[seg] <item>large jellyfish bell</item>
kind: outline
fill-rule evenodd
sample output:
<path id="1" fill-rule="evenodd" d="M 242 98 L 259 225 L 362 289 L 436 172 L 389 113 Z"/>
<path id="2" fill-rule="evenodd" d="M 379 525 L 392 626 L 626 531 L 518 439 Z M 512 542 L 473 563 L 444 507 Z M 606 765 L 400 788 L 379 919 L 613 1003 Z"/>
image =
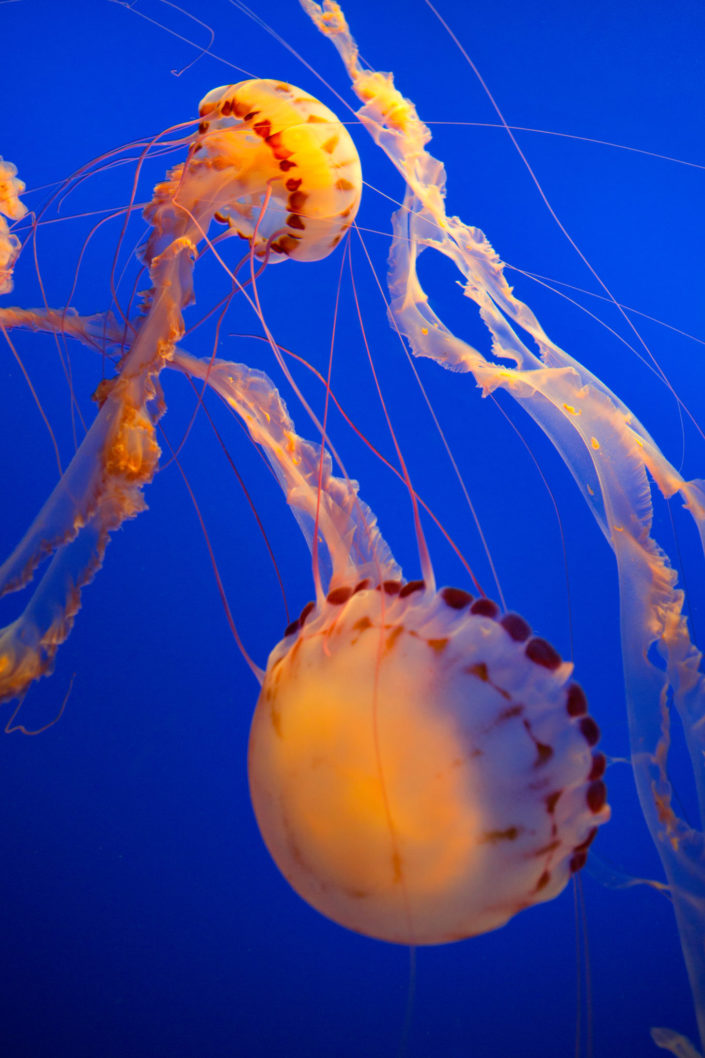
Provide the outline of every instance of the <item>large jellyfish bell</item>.
<path id="1" fill-rule="evenodd" d="M 438 593 L 420 582 L 362 580 L 356 586 L 333 589 L 324 604 L 305 612 L 270 658 L 250 737 L 249 764 L 252 799 L 259 826 L 277 864 L 299 894 L 334 920 L 365 934 L 403 944 L 439 944 L 495 929 L 522 909 L 555 897 L 584 862 L 598 826 L 609 818 L 603 781 L 604 755 L 591 752 L 599 734 L 579 686 L 569 680 L 572 668 L 516 614 L 501 615 L 495 603 L 449 587 Z"/>

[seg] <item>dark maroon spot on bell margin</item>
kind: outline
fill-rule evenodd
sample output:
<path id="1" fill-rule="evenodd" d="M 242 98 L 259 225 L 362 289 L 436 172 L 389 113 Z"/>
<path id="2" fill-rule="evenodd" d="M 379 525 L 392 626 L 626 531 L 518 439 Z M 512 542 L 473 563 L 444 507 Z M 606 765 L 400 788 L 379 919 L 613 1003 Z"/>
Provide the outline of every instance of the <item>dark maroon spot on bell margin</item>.
<path id="1" fill-rule="evenodd" d="M 425 582 L 422 580 L 412 580 L 402 586 L 399 593 L 400 597 L 406 597 L 415 592 L 425 590 Z"/>
<path id="2" fill-rule="evenodd" d="M 517 642 L 523 642 L 527 640 L 531 633 L 531 629 L 528 623 L 519 615 L 515 613 L 508 613 L 503 616 L 500 622 L 512 639 Z"/>
<path id="3" fill-rule="evenodd" d="M 383 582 L 382 587 L 385 593 L 389 595 L 394 595 L 399 594 L 402 586 L 401 582 L 396 580 L 388 580 Z"/>
<path id="4" fill-rule="evenodd" d="M 451 608 L 457 610 L 461 610 L 465 608 L 472 602 L 473 596 L 465 590 L 452 587 L 444 587 L 440 593 L 441 597 L 446 604 Z"/>
<path id="5" fill-rule="evenodd" d="M 606 802 L 606 786 L 603 781 L 597 780 L 589 785 L 586 796 L 588 806 L 593 813 L 599 812 Z"/>
<path id="6" fill-rule="evenodd" d="M 369 586 L 370 582 L 369 578 L 365 578 L 357 583 L 354 588 L 353 593 L 357 593 L 361 591 L 366 590 Z"/>
<path id="7" fill-rule="evenodd" d="M 303 626 L 309 615 L 314 608 L 316 604 L 312 601 L 311 601 L 305 605 L 300 614 L 299 619 L 300 626 Z"/>
<path id="8" fill-rule="evenodd" d="M 344 585 L 330 591 L 327 596 L 328 603 L 335 605 L 341 605 L 348 601 L 352 594 L 352 590 L 348 585 Z"/>
<path id="9" fill-rule="evenodd" d="M 550 880 L 551 875 L 549 871 L 544 871 L 537 882 L 536 889 L 537 892 L 541 890 L 546 887 Z"/>
<path id="10" fill-rule="evenodd" d="M 482 597 L 474 601 L 470 609 L 472 614 L 489 618 L 494 619 L 499 615 L 499 608 L 496 603 L 489 599 Z"/>
<path id="11" fill-rule="evenodd" d="M 553 813 L 556 805 L 563 792 L 562 789 L 553 792 L 545 797 L 545 802 L 546 808 L 549 814 Z"/>
<path id="12" fill-rule="evenodd" d="M 599 741 L 600 733 L 599 727 L 592 717 L 585 716 L 580 719 L 579 725 L 581 731 L 589 746 L 593 746 Z"/>
<path id="13" fill-rule="evenodd" d="M 606 769 L 606 758 L 604 754 L 600 753 L 595 753 L 592 757 L 592 766 L 587 778 L 590 781 L 598 779 L 602 777 Z"/>
<path id="14" fill-rule="evenodd" d="M 549 670 L 555 670 L 561 665 L 561 657 L 555 649 L 545 640 L 539 637 L 533 637 L 527 644 L 525 650 L 526 656 L 535 663 Z"/>
<path id="15" fill-rule="evenodd" d="M 581 686 L 576 683 L 571 683 L 568 688 L 566 703 L 566 708 L 569 715 L 574 716 L 579 716 L 587 713 L 587 700 L 584 692 Z"/>
<path id="16" fill-rule="evenodd" d="M 290 623 L 285 630 L 284 635 L 285 638 L 293 634 L 299 630 L 300 626 L 300 619 L 297 619 Z"/>

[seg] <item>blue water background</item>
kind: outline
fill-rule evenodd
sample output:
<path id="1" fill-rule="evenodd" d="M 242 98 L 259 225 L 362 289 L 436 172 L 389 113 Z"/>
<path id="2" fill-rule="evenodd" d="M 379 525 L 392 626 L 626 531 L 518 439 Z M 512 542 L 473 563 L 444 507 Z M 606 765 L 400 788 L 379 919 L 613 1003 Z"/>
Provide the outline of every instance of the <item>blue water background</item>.
<path id="1" fill-rule="evenodd" d="M 1 737 L 0 1052 L 6 1058 L 162 1058 L 292 1055 L 378 1058 L 403 1053 L 406 1058 L 512 1055 L 559 1058 L 573 1054 L 577 989 L 586 994 L 586 970 L 577 970 L 574 892 L 523 914 L 497 933 L 417 954 L 410 1028 L 403 1038 L 409 991 L 409 951 L 352 935 L 309 909 L 284 883 L 261 843 L 248 801 L 246 739 L 258 690 L 229 633 L 200 526 L 179 472 L 172 463 L 146 491 L 149 510 L 116 534 L 50 679 L 31 691 L 22 717 L 37 726 L 55 714 L 76 674 L 62 721 L 38 738 Z M 245 74 L 206 54 L 176 77 L 199 53 L 177 34 L 207 46 L 209 32 L 164 3 L 137 3 L 136 11 L 102 0 L 20 0 L 0 4 L 2 64 L 1 154 L 16 163 L 30 190 L 53 184 L 104 152 L 191 117 L 208 89 L 250 75 L 289 79 L 345 111 L 313 73 L 227 2 L 199 3 L 197 16 L 217 32 L 211 50 Z M 442 8 L 513 125 L 590 137 L 702 163 L 704 15 L 696 2 L 449 3 Z M 422 364 L 421 373 L 472 494 L 508 601 L 568 657 L 571 612 L 577 678 L 585 685 L 610 758 L 629 756 L 619 652 L 616 576 L 612 557 L 567 473 L 534 426 L 500 398 L 524 441 L 467 377 Z M 555 211 L 619 301 L 692 334 L 703 335 L 703 170 L 576 140 L 523 133 L 519 139 Z M 668 899 L 648 887 L 612 888 L 583 871 L 594 1058 L 654 1054 L 647 1028 L 663 1024 L 694 1035 L 693 1016 Z M 597 285 L 554 223 L 504 131 L 453 124 L 434 127 L 433 151 L 449 166 L 449 211 L 482 228 L 503 258 L 519 268 L 599 293 Z M 238 628 L 254 658 L 262 665 L 289 620 L 250 509 L 202 413 L 179 455 L 200 505 Z M 430 122 L 494 123 L 497 117 L 461 55 L 420 0 L 350 0 L 346 12 L 368 62 L 397 73 L 398 84 Z M 373 354 L 414 482 L 469 558 L 489 595 L 497 594 L 477 535 L 354 238 L 354 268 Z M 585 313 L 515 272 L 511 280 L 554 338 L 623 396 L 672 458 L 689 476 L 704 475 L 703 446 L 690 426 L 683 437 L 675 400 L 638 358 Z M 90 313 L 110 309 L 110 267 L 120 223 L 105 226 L 91 243 L 72 295 L 77 256 L 94 219 L 69 220 L 76 213 L 120 207 L 130 197 L 131 166 L 86 181 L 61 207 L 61 222 L 42 228 L 38 256 L 49 303 Z M 0 543 L 9 552 L 55 484 L 58 474 L 49 437 L 15 362 L 3 351 L 0 486 Z M 271 267 L 259 287 L 267 322 L 278 341 L 325 368 L 340 258 L 326 263 Z M 292 614 L 312 596 L 306 548 L 271 476 L 235 422 L 211 403 L 220 431 L 248 486 L 279 561 Z M 330 430 L 408 577 L 419 575 L 409 505 L 403 489 L 334 416 Z M 624 762 L 607 772 L 614 819 L 595 842 L 601 877 L 661 877 Z M 345 281 L 333 372 L 333 389 L 368 437 L 392 458 Z M 52 340 L 17 333 L 16 344 L 54 426 L 65 464 L 73 451 L 68 389 Z M 353 100 L 333 48 L 319 37 L 293 0 L 262 0 L 257 11 L 351 104 Z M 696 417 L 703 421 L 703 347 L 647 320 L 638 320 L 645 340 Z M 486 350 L 488 342 L 448 263 L 423 261 L 422 274 L 441 316 Z M 259 330 L 251 310 L 235 302 L 222 330 L 220 354 L 279 374 L 267 346 L 238 336 Z M 390 202 L 368 188 L 359 219 L 377 267 L 384 268 Z M 103 368 L 97 354 L 72 345 L 73 388 L 87 421 Z M 180 377 L 165 378 L 168 438 L 178 446 L 191 419 L 194 395 Z M 398 199 L 402 182 L 360 129 L 353 130 L 369 183 Z M 198 265 L 192 324 L 228 287 L 206 260 Z M 675 513 L 695 621 L 702 587 L 689 528 Z M 467 586 L 466 574 L 435 531 L 428 532 L 439 581 Z M 30 247 L 21 257 L 12 304 L 41 304 Z M 627 337 L 620 314 L 594 297 L 580 295 L 581 303 Z M 525 444 L 541 465 L 561 512 L 570 588 L 553 504 Z M 213 332 L 206 325 L 183 345 L 208 356 Z M 683 811 L 693 811 L 685 763 L 678 770 Z M 299 369 L 297 378 L 320 410 L 323 391 Z M 282 387 L 302 434 L 315 435 L 299 406 Z M 667 514 L 658 509 L 660 539 L 674 551 Z M 156 161 L 140 187 L 143 201 L 164 165 Z M 4 622 L 17 615 L 18 596 L 0 609 Z M 47 186 L 25 199 L 35 208 L 51 193 Z M 233 242 L 221 248 L 231 264 L 243 250 Z M 142 227 L 136 221 L 127 247 L 136 246 Z"/>

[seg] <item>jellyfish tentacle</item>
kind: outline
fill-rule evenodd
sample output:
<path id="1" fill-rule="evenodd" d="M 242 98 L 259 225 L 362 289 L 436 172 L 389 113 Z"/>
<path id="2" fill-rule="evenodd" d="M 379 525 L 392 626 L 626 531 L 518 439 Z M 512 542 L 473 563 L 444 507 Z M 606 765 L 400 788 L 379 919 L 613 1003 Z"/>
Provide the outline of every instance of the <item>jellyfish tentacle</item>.
<path id="1" fill-rule="evenodd" d="M 227 361 L 204 361 L 178 349 L 173 358 L 173 367 L 182 370 L 191 377 L 202 379 L 226 401 L 244 423 L 253 441 L 262 447 L 277 477 L 287 500 L 310 547 L 315 522 L 328 557 L 327 587 L 331 589 L 367 578 L 376 582 L 400 578 L 400 570 L 378 528 L 376 516 L 358 496 L 358 482 L 333 475 L 331 456 L 325 449 L 321 468 L 321 447 L 298 436 L 285 404 L 273 383 L 263 371 Z"/>
<path id="2" fill-rule="evenodd" d="M 321 454 L 320 447 L 298 436 L 285 404 L 274 384 L 263 371 L 219 359 L 200 359 L 176 346 L 168 366 L 203 381 L 223 398 L 243 422 L 253 440 L 263 448 L 308 543 L 311 548 Z M 325 451 L 321 475 L 322 505 L 319 528 L 328 557 L 327 590 L 367 576 L 376 582 L 398 579 L 401 572 L 378 528 L 375 515 L 359 496 L 357 482 L 333 474 L 330 455 Z M 0 325 L 63 333 L 92 348 L 120 346 L 124 337 L 123 327 L 109 315 L 81 316 L 74 312 L 62 313 L 55 310 L 19 310 L 0 308 Z M 47 540 L 42 534 L 52 519 L 48 503 L 36 519 L 36 528 L 31 538 L 30 532 L 14 554 L 14 569 L 25 569 L 28 556 L 38 553 Z M 58 506 L 61 495 L 52 497 Z M 0 578 L 0 591 L 5 583 Z"/>

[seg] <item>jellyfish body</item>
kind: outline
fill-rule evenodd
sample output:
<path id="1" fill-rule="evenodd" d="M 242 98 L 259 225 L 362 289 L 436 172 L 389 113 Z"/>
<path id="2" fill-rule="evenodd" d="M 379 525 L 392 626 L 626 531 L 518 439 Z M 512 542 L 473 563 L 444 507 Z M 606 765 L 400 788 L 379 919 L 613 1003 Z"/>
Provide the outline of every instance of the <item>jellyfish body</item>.
<path id="1" fill-rule="evenodd" d="M 315 261 L 329 255 L 349 228 L 359 208 L 362 183 L 360 160 L 350 135 L 331 110 L 304 91 L 286 83 L 272 80 L 252 80 L 211 90 L 199 105 L 201 141 L 208 153 L 223 159 L 235 155 L 240 194 L 219 208 L 217 218 L 226 221 L 237 234 L 253 244 L 255 254 L 277 260 Z M 271 181 L 272 198 L 262 211 L 262 190 Z"/>
<path id="2" fill-rule="evenodd" d="M 602 776 L 606 758 L 591 751 L 599 734 L 578 684 L 570 682 L 571 669 L 545 641 L 531 636 L 527 623 L 513 613 L 501 618 L 495 604 L 457 589 L 429 590 L 420 582 L 387 581 L 373 589 L 366 580 L 352 588 L 337 588 L 317 607 L 307 608 L 270 656 L 250 735 L 249 773 L 252 802 L 262 835 L 281 872 L 304 899 L 341 925 L 373 937 L 404 944 L 441 944 L 496 929 L 520 910 L 555 897 L 585 861 L 588 846 L 609 815 Z"/>

